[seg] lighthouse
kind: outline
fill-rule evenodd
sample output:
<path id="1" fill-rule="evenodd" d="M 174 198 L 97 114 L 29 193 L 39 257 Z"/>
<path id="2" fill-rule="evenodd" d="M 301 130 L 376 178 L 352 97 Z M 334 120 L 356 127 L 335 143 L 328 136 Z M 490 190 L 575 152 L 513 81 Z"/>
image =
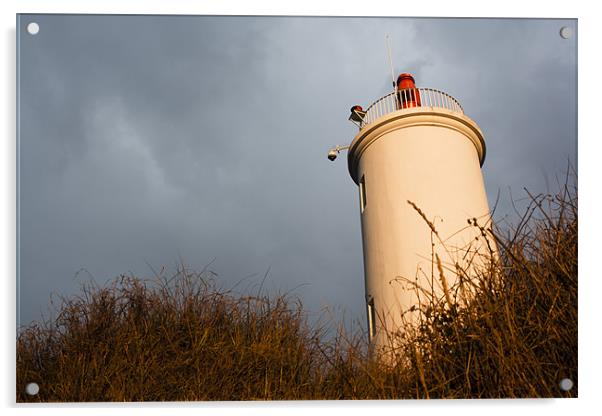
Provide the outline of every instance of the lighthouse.
<path id="1" fill-rule="evenodd" d="M 483 134 L 476 122 L 466 116 L 460 103 L 447 93 L 432 88 L 417 88 L 412 74 L 403 73 L 398 77 L 395 91 L 377 100 L 364 110 L 359 106 L 352 106 L 350 120 L 359 127 L 359 132 L 348 146 L 334 148 L 328 155 L 331 160 L 343 149 L 348 149 L 348 168 L 350 176 L 357 185 L 362 234 L 368 331 L 371 344 L 383 348 L 390 344 L 391 336 L 405 323 L 415 318 L 421 291 L 428 291 L 433 296 L 443 296 L 444 287 L 453 288 L 458 278 L 458 269 L 469 275 L 488 261 L 496 247 L 482 234 L 483 227 L 489 227 L 491 219 L 481 168 L 485 160 L 486 147 Z"/>

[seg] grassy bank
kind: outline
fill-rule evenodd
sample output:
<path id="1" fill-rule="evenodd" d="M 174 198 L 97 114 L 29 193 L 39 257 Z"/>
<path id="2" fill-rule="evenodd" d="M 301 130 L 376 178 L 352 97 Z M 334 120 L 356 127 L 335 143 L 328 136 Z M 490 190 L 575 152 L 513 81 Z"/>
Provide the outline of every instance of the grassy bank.
<path id="1" fill-rule="evenodd" d="M 174 276 L 144 280 L 123 275 L 104 287 L 88 285 L 79 296 L 63 299 L 54 320 L 22 328 L 17 339 L 17 402 L 57 401 L 270 400 L 323 399 L 464 398 L 531 397 L 577 397 L 577 193 L 567 186 L 557 196 L 534 195 L 523 217 L 510 231 L 481 230 L 499 246 L 500 259 L 485 272 L 459 281 L 441 298 L 426 299 L 419 307 L 421 326 L 408 328 L 400 340 L 400 363 L 393 367 L 368 356 L 366 333 L 347 334 L 342 331 L 333 339 L 309 324 L 298 299 L 285 296 L 237 296 L 219 287 L 202 273 L 179 270 Z M 32 381 L 41 386 L 38 395 L 26 395 L 25 386 Z M 561 390 L 558 383 L 568 377 L 575 383 L 570 391 Z M 468 292 L 472 295 L 464 299 L 460 294 Z"/>

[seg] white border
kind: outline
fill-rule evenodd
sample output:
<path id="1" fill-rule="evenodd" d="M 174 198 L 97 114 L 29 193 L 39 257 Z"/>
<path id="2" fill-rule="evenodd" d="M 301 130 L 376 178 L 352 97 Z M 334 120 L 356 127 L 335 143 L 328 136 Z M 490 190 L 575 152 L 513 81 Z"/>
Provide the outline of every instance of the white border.
<path id="1" fill-rule="evenodd" d="M 108 406 L 115 414 L 129 414 L 136 408 L 142 408 L 145 415 L 163 415 L 166 407 L 190 414 L 206 413 L 239 414 L 241 410 L 257 415 L 286 413 L 304 415 L 308 412 L 330 413 L 340 411 L 353 414 L 363 414 L 372 409 L 399 412 L 419 411 L 425 414 L 474 414 L 503 415 L 530 412 L 565 415 L 569 412 L 583 412 L 596 405 L 600 381 L 600 346 L 599 321 L 600 265 L 596 264 L 596 243 L 601 234 L 599 211 L 600 204 L 599 161 L 601 135 L 595 133 L 595 121 L 602 96 L 598 74 L 602 74 L 599 55 L 601 21 L 590 2 L 547 1 L 536 4 L 515 0 L 500 1 L 494 4 L 481 1 L 451 1 L 437 0 L 408 2 L 379 0 L 361 1 L 352 0 L 327 2 L 323 0 L 285 1 L 222 1 L 209 4 L 184 0 L 127 2 L 123 0 L 86 1 L 8 1 L 0 2 L 3 40 L 2 80 L 4 93 L 1 115 L 5 133 L 2 142 L 1 194 L 4 199 L 0 207 L 3 235 L 0 249 L 1 263 L 4 267 L 2 295 L 3 328 L 1 346 L 2 371 L 0 394 L 3 407 L 9 407 L 9 414 L 15 412 L 14 338 L 15 330 L 15 105 L 15 29 L 16 13 L 201 14 L 274 15 L 413 16 L 516 17 L 579 18 L 579 148 L 580 226 L 579 357 L 579 400 L 537 400 L 405 402 L 325 402 L 227 403 L 190 404 L 184 403 L 127 405 L 125 409 L 118 405 L 69 405 L 24 406 L 28 413 L 34 411 L 52 415 L 79 414 L 84 407 L 86 414 L 105 414 Z"/>

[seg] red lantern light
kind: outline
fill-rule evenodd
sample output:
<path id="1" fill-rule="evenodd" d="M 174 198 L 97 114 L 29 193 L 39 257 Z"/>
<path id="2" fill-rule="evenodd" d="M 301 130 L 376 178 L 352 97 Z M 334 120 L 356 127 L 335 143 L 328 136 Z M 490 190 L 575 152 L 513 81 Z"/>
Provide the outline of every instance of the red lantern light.
<path id="1" fill-rule="evenodd" d="M 398 103 L 398 108 L 401 109 L 413 107 L 417 107 L 421 106 L 420 92 L 415 85 L 415 81 L 412 75 L 408 73 L 403 73 L 398 76 L 397 82 L 398 95 L 397 99 Z"/>

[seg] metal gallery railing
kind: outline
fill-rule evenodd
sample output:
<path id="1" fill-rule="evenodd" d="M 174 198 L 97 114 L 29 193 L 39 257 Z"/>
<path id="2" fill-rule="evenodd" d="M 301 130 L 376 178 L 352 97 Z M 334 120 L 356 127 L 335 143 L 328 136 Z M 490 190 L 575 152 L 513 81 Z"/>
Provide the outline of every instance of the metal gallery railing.
<path id="1" fill-rule="evenodd" d="M 455 98 L 444 92 L 429 88 L 417 88 L 413 89 L 406 89 L 393 92 L 381 98 L 368 107 L 359 127 L 362 128 L 379 118 L 395 111 L 418 107 L 439 108 L 454 112 L 464 114 L 462 107 Z"/>

